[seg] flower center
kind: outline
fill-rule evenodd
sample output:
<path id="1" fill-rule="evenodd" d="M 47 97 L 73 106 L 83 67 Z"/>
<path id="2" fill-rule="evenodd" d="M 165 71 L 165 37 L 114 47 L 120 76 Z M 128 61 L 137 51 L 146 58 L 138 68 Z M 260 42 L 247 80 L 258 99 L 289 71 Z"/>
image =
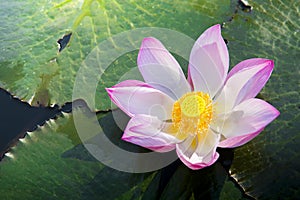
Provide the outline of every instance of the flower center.
<path id="1" fill-rule="evenodd" d="M 199 139 L 207 133 L 210 124 L 212 120 L 213 114 L 213 110 L 212 101 L 209 95 L 205 93 L 201 92 L 191 92 L 184 95 L 177 101 L 173 104 L 172 117 L 173 127 L 173 131 L 177 138 L 182 140 L 187 138 L 190 135 L 195 136 L 197 135 Z"/>
<path id="2" fill-rule="evenodd" d="M 194 94 L 192 94 L 183 98 L 183 99 L 180 105 L 181 107 L 181 112 L 185 115 L 189 117 L 195 117 L 200 116 L 200 115 L 205 109 L 206 104 L 205 100 L 198 95 Z"/>

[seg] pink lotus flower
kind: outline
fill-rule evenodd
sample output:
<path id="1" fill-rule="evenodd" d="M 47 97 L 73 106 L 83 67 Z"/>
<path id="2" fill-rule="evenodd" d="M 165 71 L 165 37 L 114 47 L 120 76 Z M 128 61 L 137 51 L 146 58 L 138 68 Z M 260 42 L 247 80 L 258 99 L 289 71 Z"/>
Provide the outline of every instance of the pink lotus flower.
<path id="1" fill-rule="evenodd" d="M 272 60 L 258 58 L 250 59 L 240 62 L 228 74 L 229 60 L 227 47 L 221 35 L 220 25 L 216 25 L 206 30 L 198 39 L 191 50 L 187 81 L 181 68 L 177 62 L 160 41 L 154 38 L 145 38 L 142 42 L 137 61 L 139 69 L 145 81 L 127 80 L 107 89 L 110 99 L 131 118 L 121 139 L 158 152 L 166 152 L 175 149 L 179 157 L 185 165 L 192 169 L 200 169 L 211 165 L 218 159 L 219 155 L 216 151 L 216 147 L 236 147 L 246 143 L 255 137 L 273 120 L 279 115 L 279 111 L 265 101 L 255 98 L 270 77 L 274 64 Z"/>

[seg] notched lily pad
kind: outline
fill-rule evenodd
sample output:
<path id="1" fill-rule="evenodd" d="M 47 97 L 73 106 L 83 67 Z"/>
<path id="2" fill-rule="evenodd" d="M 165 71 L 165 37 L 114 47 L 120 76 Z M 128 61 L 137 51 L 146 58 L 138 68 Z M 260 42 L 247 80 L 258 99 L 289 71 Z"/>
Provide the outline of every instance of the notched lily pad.
<path id="1" fill-rule="evenodd" d="M 71 102 L 75 77 L 78 70 L 91 51 L 99 44 L 113 35 L 143 27 L 163 27 L 184 33 L 196 39 L 203 30 L 215 23 L 221 23 L 230 10 L 230 0 L 220 1 L 216 0 L 195 2 L 166 0 L 162 1 L 156 0 L 150 3 L 142 0 L 124 1 L 97 1 L 93 0 L 75 1 L 48 0 L 22 2 L 15 0 L 9 2 L 1 1 L 0 12 L 4 14 L 0 19 L 0 23 L 5 28 L 0 33 L 1 48 L 0 59 L 0 66 L 1 72 L 10 70 L 2 70 L 7 68 L 6 63 L 13 63 L 22 62 L 22 77 L 18 76 L 21 68 L 17 67 L 10 71 L 10 76 L 18 78 L 10 80 L 0 78 L 0 86 L 7 88 L 15 95 L 28 102 L 37 94 L 46 98 L 36 98 L 39 103 L 45 104 L 49 103 L 62 105 L 66 102 Z M 51 77 L 49 84 L 45 87 L 42 79 L 43 75 L 48 74 L 51 68 L 46 65 L 52 58 L 56 58 L 58 75 Z M 130 70 L 132 67 L 136 67 L 136 57 L 128 56 L 126 64 L 121 63 L 120 71 L 116 70 L 113 75 L 117 75 L 117 80 L 122 76 L 123 68 Z M 102 103 L 97 103 L 96 111 L 107 110 L 111 107 L 108 97 L 104 97 Z M 96 92 L 96 99 L 102 99 L 105 85 L 101 84 L 102 88 L 101 93 Z M 99 80 L 99 83 L 103 83 L 108 80 Z M 55 41 L 59 44 L 58 48 L 54 45 Z M 113 47 L 118 48 L 118 43 Z M 110 85 L 116 84 L 115 80 Z M 68 47 L 68 51 L 64 50 Z M 43 90 L 45 88 L 49 91 Z"/>
<path id="2" fill-rule="evenodd" d="M 69 138 L 69 134 L 77 134 L 72 132 L 72 128 L 65 127 L 70 119 L 71 114 L 65 114 L 54 121 L 50 120 L 45 125 L 30 133 L 10 151 L 9 156 L 4 158 L 0 163 L 0 199 L 30 199 L 55 198 L 80 199 L 80 188 L 84 185 L 90 182 L 93 178 L 103 167 L 100 162 L 92 162 L 68 158 L 61 156 L 66 150 L 74 146 L 72 142 Z M 68 133 L 70 129 L 72 133 Z M 59 129 L 63 131 L 58 132 Z"/>

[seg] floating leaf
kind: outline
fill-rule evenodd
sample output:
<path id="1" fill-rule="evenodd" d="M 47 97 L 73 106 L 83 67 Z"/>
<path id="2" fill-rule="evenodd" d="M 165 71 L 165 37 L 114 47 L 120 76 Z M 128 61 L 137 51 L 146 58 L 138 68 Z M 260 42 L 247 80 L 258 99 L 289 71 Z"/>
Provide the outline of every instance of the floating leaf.
<path id="1" fill-rule="evenodd" d="M 79 199 L 82 186 L 89 183 L 98 172 L 102 170 L 104 166 L 98 162 L 92 162 L 79 160 L 71 158 L 66 158 L 62 156 L 63 153 L 74 146 L 74 145 L 69 135 L 76 135 L 72 128 L 68 129 L 64 129 L 70 119 L 70 114 L 65 114 L 55 121 L 51 120 L 47 122 L 44 126 L 39 128 L 35 131 L 30 133 L 15 146 L 0 163 L 0 199 L 35 199 L 48 198 L 53 199 L 61 197 L 72 199 Z M 62 128 L 65 131 L 57 131 Z"/>
<path id="2" fill-rule="evenodd" d="M 127 197 L 131 197 L 135 195 L 140 196 L 146 188 L 151 179 L 151 173 L 139 174 L 126 173 L 109 168 L 105 166 L 97 160 L 80 144 L 78 144 L 79 140 L 73 138 L 78 138 L 76 130 L 74 126 L 72 114 L 64 114 L 55 121 L 53 120 L 48 121 L 45 125 L 30 133 L 15 146 L 0 163 L 0 199 L 40 199 L 44 198 L 53 199 L 99 199 L 97 198 L 111 199 Z M 77 117 L 81 115 L 81 120 L 85 120 L 87 126 L 91 121 L 87 110 L 78 109 L 74 111 Z M 110 191 L 114 188 L 114 192 Z"/>
<path id="3" fill-rule="evenodd" d="M 140 173 L 131 173 L 119 171 L 108 167 L 104 165 L 100 162 L 87 150 L 78 137 L 74 122 L 74 116 L 79 117 L 81 121 L 86 121 L 83 123 L 85 130 L 95 132 L 84 144 L 88 144 L 94 142 L 98 134 L 105 134 L 113 142 L 121 148 L 137 152 L 149 152 L 140 147 L 130 144 L 124 145 L 125 142 L 120 139 L 122 132 L 118 127 L 111 114 L 103 115 L 98 116 L 101 127 L 100 132 L 93 128 L 93 122 L 92 113 L 83 108 L 78 108 L 73 110 L 73 114 L 64 114 L 57 119 L 48 121 L 45 125 L 30 133 L 15 146 L 0 163 L 0 199 L 38 199 L 46 197 L 52 199 L 148 199 L 188 199 L 192 197 L 196 199 L 204 197 L 213 198 L 218 198 L 223 190 L 223 185 L 227 177 L 227 172 L 219 162 L 214 165 L 203 170 L 195 171 L 188 169 L 179 159 L 170 165 L 154 172 Z M 225 189 L 235 191 L 235 196 L 238 190 L 230 184 Z M 228 162 L 227 157 L 220 156 L 224 158 L 222 162 Z"/>
<path id="4" fill-rule="evenodd" d="M 62 105 L 66 102 L 72 101 L 72 91 L 76 73 L 89 53 L 100 43 L 113 35 L 126 31 L 144 27 L 163 27 L 184 33 L 193 38 L 197 38 L 204 29 L 215 23 L 221 23 L 230 10 L 230 1 L 208 1 L 204 0 L 196 1 L 173 1 L 169 0 L 161 1 L 156 0 L 149 2 L 140 0 L 128 1 L 98 1 L 94 0 L 74 1 L 63 1 L 59 0 L 49 1 L 18 1 L 14 0 L 9 2 L 1 1 L 0 8 L 2 15 L 0 22 L 1 26 L 0 37 L 1 46 L 0 53 L 0 86 L 8 90 L 13 94 L 34 105 L 40 104 L 45 105 L 56 103 Z M 99 90 L 96 94 L 97 102 L 95 110 L 106 110 L 110 108 L 110 102 L 103 88 L 115 84 L 124 73 L 136 65 L 136 54 L 130 54 L 109 70 L 99 82 Z M 141 41 L 136 41 L 135 48 L 139 47 Z M 57 47 L 57 40 L 60 44 L 59 53 Z M 114 48 L 117 49 L 119 44 L 115 44 Z M 97 71 L 92 73 L 101 73 Z"/>
<path id="5" fill-rule="evenodd" d="M 243 59 L 254 57 L 260 57 L 272 59 L 276 62 L 273 73 L 265 88 L 261 92 L 259 97 L 269 102 L 277 108 L 281 113 L 278 119 L 270 124 L 258 137 L 248 144 L 236 149 L 234 161 L 230 170 L 232 175 L 244 189 L 246 193 L 256 198 L 267 199 L 295 199 L 299 197 L 300 180 L 300 155 L 298 152 L 298 147 L 300 143 L 299 123 L 300 117 L 299 113 L 300 109 L 299 80 L 299 64 L 298 60 L 300 47 L 300 33 L 299 12 L 300 2 L 296 0 L 288 1 L 273 0 L 261 1 L 248 1 L 250 6 L 253 8 L 251 12 L 243 12 L 239 8 L 233 16 L 232 21 L 225 24 L 223 32 L 228 41 L 229 53 L 230 53 L 232 66 Z"/>

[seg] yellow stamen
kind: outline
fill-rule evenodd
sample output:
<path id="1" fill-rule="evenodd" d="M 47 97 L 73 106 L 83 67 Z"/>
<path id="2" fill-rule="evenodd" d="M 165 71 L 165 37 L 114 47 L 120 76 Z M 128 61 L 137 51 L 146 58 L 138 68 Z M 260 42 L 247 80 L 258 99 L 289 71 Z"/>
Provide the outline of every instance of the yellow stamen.
<path id="1" fill-rule="evenodd" d="M 213 116 L 213 110 L 212 101 L 209 95 L 205 93 L 201 92 L 191 92 L 184 95 L 177 101 L 173 105 L 172 115 L 173 129 L 173 133 L 178 139 L 183 140 L 190 136 L 197 136 L 198 142 L 204 138 L 207 132 Z M 195 148 L 196 144 L 196 140 L 192 142 L 191 146 Z"/>
<path id="2" fill-rule="evenodd" d="M 193 95 L 188 95 L 182 100 L 181 105 L 181 110 L 183 113 L 185 115 L 189 117 L 195 117 L 200 116 L 200 115 L 205 109 L 205 100 L 198 95 L 192 94 Z"/>

